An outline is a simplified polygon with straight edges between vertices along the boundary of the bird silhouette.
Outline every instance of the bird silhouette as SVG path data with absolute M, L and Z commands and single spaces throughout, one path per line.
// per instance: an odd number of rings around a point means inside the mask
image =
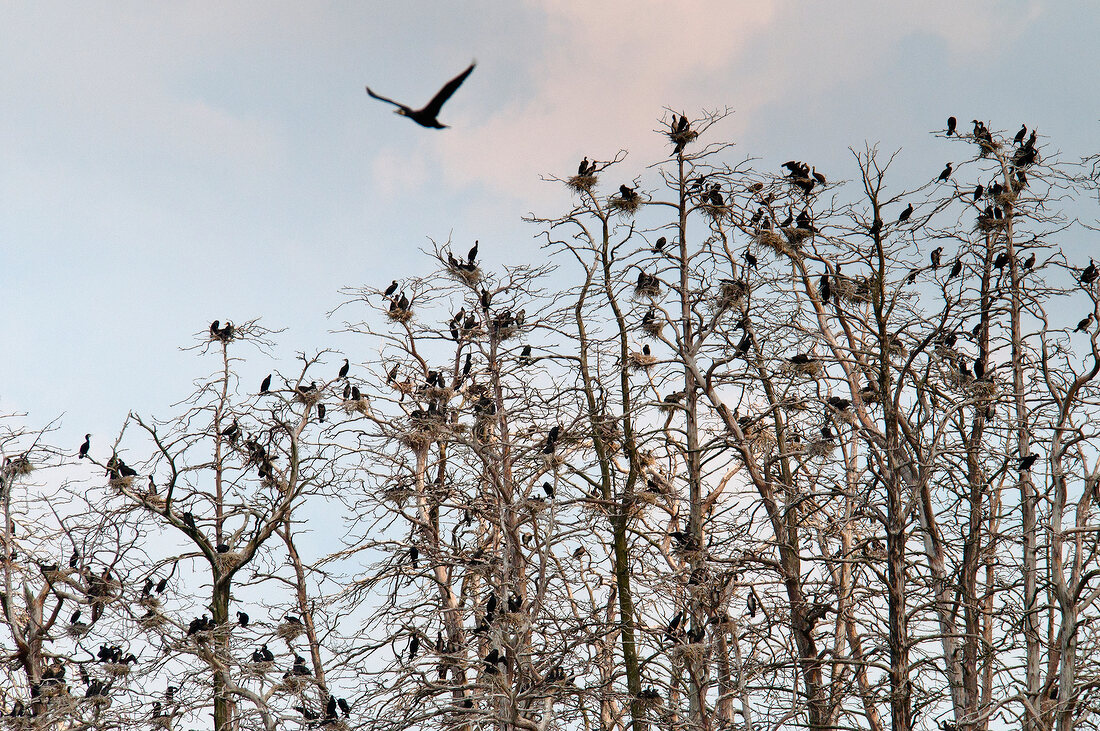
M 907 221 L 910 217 L 914 211 L 914 206 L 910 203 L 902 212 L 899 216 L 898 221 L 900 223 Z
M 956 117 L 950 116 L 947 121 L 947 126 L 946 135 L 948 136 L 952 135 L 955 131 L 957 123 Z
M 952 163 L 948 162 L 943 170 L 940 174 L 938 178 L 939 181 L 947 181 L 950 177 L 952 173 Z
M 260 391 L 261 395 L 267 393 L 270 387 L 271 383 L 272 375 L 268 374 L 263 380 L 261 384 Z
M 338 378 L 345 378 L 348 374 L 350 369 L 350 365 L 349 360 L 345 357 L 344 363 L 339 371 Z
M 445 84 L 427 104 L 420 109 L 416 110 L 386 97 L 374 93 L 368 86 L 366 90 L 370 97 L 394 105 L 398 108 L 395 113 L 409 118 L 421 126 L 428 128 L 441 129 L 448 127 L 439 122 L 437 117 L 443 106 L 472 72 L 476 66 L 476 62 L 471 64 L 468 68 Z
M 79 449 L 78 458 L 83 458 L 87 457 L 90 447 L 90 434 L 86 434 L 85 439 Z

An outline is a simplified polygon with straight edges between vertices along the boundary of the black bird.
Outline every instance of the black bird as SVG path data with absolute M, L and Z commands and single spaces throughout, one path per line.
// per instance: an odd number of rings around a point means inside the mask
M 898 221 L 900 223 L 907 221 L 910 217 L 914 211 L 914 206 L 910 203 L 902 212 L 899 216 Z
M 1090 263 L 1082 272 L 1079 278 L 1079 282 L 1083 284 L 1090 284 L 1097 280 L 1100 271 L 1091 258 Z
M 758 263 L 757 259 L 747 247 L 744 253 L 744 258 L 748 266 L 756 270 Z
M 338 377 L 341 378 L 346 378 L 350 370 L 350 365 L 349 360 L 345 357 L 344 363 L 339 372 Z
M 409 645 L 409 661 L 413 660 L 416 656 L 419 649 L 420 641 L 418 635 L 414 634 L 411 639 Z
M 85 439 L 79 449 L 78 458 L 82 459 L 83 458 L 87 457 L 90 447 L 90 434 L 86 434 Z
M 374 93 L 369 87 L 365 87 L 369 96 L 375 99 L 386 102 L 398 107 L 395 113 L 409 118 L 421 126 L 428 128 L 442 129 L 447 127 L 438 121 L 437 117 L 442 107 L 471 73 L 475 69 L 476 63 L 472 63 L 467 69 L 452 79 L 422 108 L 418 110 L 414 110 L 405 105 Z
M 336 718 L 337 710 L 337 701 L 334 696 L 330 695 L 327 702 L 326 707 L 326 717 L 332 719 Z
M 957 124 L 957 120 L 955 116 L 950 116 L 947 121 L 947 126 L 946 135 L 948 136 L 952 135 L 955 131 Z
M 246 627 L 249 622 L 249 615 L 242 611 L 238 611 L 236 615 L 238 620 L 239 625 L 242 627 Z
M 476 257 L 478 253 L 478 241 L 475 239 L 475 243 L 468 253 L 467 260 L 472 265 L 475 261 Z
M 948 162 L 943 170 L 939 176 L 938 181 L 947 181 L 950 177 L 952 173 L 952 163 Z
M 589 170 L 589 162 L 587 157 L 585 156 L 579 164 L 577 170 L 577 175 L 582 176 L 587 175 Z
M 398 286 L 398 281 L 394 279 L 384 292 L 384 296 L 390 296 L 394 294 L 397 290 Z
M 291 671 L 292 674 L 298 676 L 308 676 L 312 674 L 305 663 L 305 659 L 296 653 L 294 656 L 294 660 Z
M 1034 266 L 1036 260 L 1036 256 L 1033 252 L 1024 263 L 1023 266 L 1026 271 L 1030 271 Z
M 319 423 L 324 423 L 326 414 L 326 407 L 322 402 L 317 405 L 317 411 L 318 419 Z
M 409 556 L 411 564 L 414 569 L 418 568 L 419 549 L 415 546 L 411 546 L 409 550 Z
M 1020 458 L 1018 464 L 1018 470 L 1021 472 L 1029 471 L 1039 456 L 1036 454 L 1029 454 Z
M 343 698 L 337 699 L 337 703 L 341 711 L 345 717 L 349 717 L 351 708 L 347 701 Z
M 1092 327 L 1094 320 L 1094 314 L 1089 312 L 1088 316 L 1080 321 L 1074 331 L 1075 332 L 1088 332 Z
M 823 302 L 828 302 L 831 298 L 831 289 L 829 275 L 825 273 L 821 275 L 820 282 L 820 295 Z
M 1016 134 L 1014 138 L 1014 144 L 1019 145 L 1023 141 L 1025 136 L 1027 133 L 1027 128 L 1025 123 Z
M 667 242 L 667 238 L 663 236 L 658 238 L 653 247 L 653 252 L 660 253 Z
M 532 346 L 528 344 L 524 345 L 520 355 L 519 361 L 521 365 L 526 365 L 531 362 L 532 350 Z
M 980 184 L 978 184 L 975 189 L 973 195 L 973 200 L 978 201 L 982 196 L 984 192 L 984 187 Z
M 930 260 L 932 268 L 935 271 L 940 265 L 943 248 L 942 246 L 933 250 L 930 255 Z
M 162 594 L 166 590 L 168 581 L 167 577 L 160 579 L 156 585 L 155 590 L 158 594 Z
M 182 522 L 189 528 L 193 530 L 197 530 L 197 529 L 193 514 L 189 511 L 183 513 Z
M 553 499 L 555 496 L 555 491 L 553 487 L 550 482 L 543 482 L 542 488 L 548 498 Z
M 271 384 L 272 376 L 273 375 L 269 374 L 263 379 L 260 389 L 260 394 L 268 393 Z
M 985 362 L 980 358 L 976 358 L 973 364 L 973 371 L 976 378 L 980 380 L 984 377 L 985 373 Z
M 949 274 L 949 279 L 959 275 L 962 270 L 962 264 L 961 259 L 957 258 Z

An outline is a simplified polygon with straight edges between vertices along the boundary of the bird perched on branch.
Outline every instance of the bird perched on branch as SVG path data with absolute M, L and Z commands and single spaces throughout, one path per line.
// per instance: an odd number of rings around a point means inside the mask
M 426 105 L 420 109 L 416 110 L 386 97 L 374 93 L 368 86 L 366 90 L 370 97 L 388 103 L 397 107 L 395 113 L 409 118 L 419 125 L 427 128 L 442 129 L 448 127 L 439 122 L 437 118 L 443 106 L 472 72 L 476 66 L 476 62 L 470 65 L 467 69 L 446 83 Z

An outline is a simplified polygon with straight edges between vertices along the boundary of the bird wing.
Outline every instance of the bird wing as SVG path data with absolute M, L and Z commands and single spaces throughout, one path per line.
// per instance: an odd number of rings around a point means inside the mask
M 369 87 L 365 87 L 367 92 L 370 97 L 390 104 L 400 108 L 408 112 L 412 112 L 411 108 L 405 105 L 383 96 L 374 93 Z
M 446 102 L 472 72 L 476 66 L 476 62 L 470 65 L 467 69 L 449 81 L 442 88 L 421 111 L 433 117 L 437 116 L 442 107 Z

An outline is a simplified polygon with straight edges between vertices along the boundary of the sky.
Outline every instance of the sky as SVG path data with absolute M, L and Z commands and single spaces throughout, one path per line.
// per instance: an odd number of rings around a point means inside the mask
M 530 262 L 541 256 L 533 227 L 520 217 L 563 210 L 569 194 L 539 176 L 571 174 L 582 156 L 606 160 L 625 148 L 624 179 L 645 173 L 645 163 L 667 155 L 667 141 L 652 132 L 667 109 L 732 111 L 714 133 L 774 169 L 789 158 L 806 159 L 833 179 L 855 177 L 849 147 L 899 149 L 899 185 L 908 173 L 930 179 L 944 166 L 942 142 L 930 136 L 951 115 L 1013 131 L 1024 121 L 1068 160 L 1100 150 L 1100 7 L 1090 2 L 1039 0 L 898 3 L 761 0 L 434 2 L 80 2 L 0 2 L 0 343 L 0 412 L 26 412 L 37 426 L 62 416 L 58 440 L 77 447 L 88 430 L 109 441 L 129 411 L 165 416 L 215 364 L 181 348 L 195 344 L 211 320 L 261 320 L 279 330 L 277 354 L 340 348 L 357 364 L 372 358 L 363 340 L 332 334 L 342 323 L 325 315 L 342 302 L 341 286 L 379 285 L 429 268 L 420 250 L 451 236 L 461 252 L 476 238 L 488 265 Z M 365 95 L 364 86 L 418 107 L 475 58 L 479 66 L 441 113 L 446 130 L 421 129 Z M 257 381 L 273 367 L 261 357 L 246 366 Z

